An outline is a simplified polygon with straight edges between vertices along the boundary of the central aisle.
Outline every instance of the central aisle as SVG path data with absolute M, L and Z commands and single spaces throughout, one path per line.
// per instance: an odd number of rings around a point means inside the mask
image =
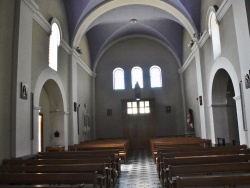
M 115 187 L 116 188 L 162 188 L 160 181 L 159 181 L 155 165 L 149 151 L 145 150 L 133 150 L 135 151 L 131 151 L 130 155 L 128 157 L 127 163 L 121 165 L 121 175 Z

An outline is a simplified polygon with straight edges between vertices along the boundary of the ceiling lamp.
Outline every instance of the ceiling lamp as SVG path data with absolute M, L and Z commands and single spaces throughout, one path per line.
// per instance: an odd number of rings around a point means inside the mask
M 137 23 L 137 19 L 132 19 L 131 18 L 130 23 L 134 24 Z

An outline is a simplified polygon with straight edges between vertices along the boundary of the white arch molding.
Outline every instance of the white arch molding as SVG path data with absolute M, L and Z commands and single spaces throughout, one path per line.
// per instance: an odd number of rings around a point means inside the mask
M 161 45 L 166 48 L 166 49 L 170 51 L 171 55 L 172 54 L 176 61 L 180 70 L 181 66 L 181 62 L 180 59 L 179 59 L 177 54 L 173 49 L 173 48 L 170 43 L 167 44 L 156 38 L 150 36 L 142 35 L 132 35 L 128 36 L 125 36 L 115 40 L 105 47 L 99 55 L 97 59 L 94 64 L 93 68 L 93 72 L 96 72 L 97 67 L 100 61 L 100 60 L 105 53 L 114 45 L 115 45 L 120 42 L 124 40 L 135 38 L 140 38 L 144 39 L 151 40 Z
M 211 70 L 209 81 L 208 91 L 208 95 L 210 123 L 210 130 L 212 143 L 215 143 L 215 130 L 214 125 L 212 97 L 212 91 L 214 79 L 216 74 L 219 69 L 224 69 L 229 75 L 232 81 L 235 93 L 235 97 L 234 98 L 236 102 L 237 119 L 238 123 L 239 134 L 240 140 L 240 144 L 247 144 L 247 135 L 243 128 L 243 118 L 241 100 L 240 92 L 239 81 L 237 74 L 233 66 L 229 60 L 227 58 L 223 57 L 219 57 L 214 63 L 214 64 Z
M 76 47 L 79 45 L 81 38 L 87 30 L 91 23 L 95 21 L 98 17 L 111 10 L 119 7 L 131 5 L 145 5 L 154 7 L 165 11 L 171 14 L 178 19 L 183 26 L 188 32 L 193 39 L 193 34 L 196 33 L 196 30 L 185 16 L 185 15 L 181 13 L 178 9 L 167 3 L 162 1 L 144 0 L 136 0 L 138 1 L 132 0 L 128 0 L 124 1 L 118 0 L 114 0 L 112 1 L 107 2 L 109 3 L 104 4 L 96 9 L 88 15 L 86 19 L 84 19 L 78 27 L 76 31 L 73 36 L 72 45 L 72 47 Z
M 63 124 L 64 134 L 64 145 L 67 150 L 68 142 L 68 117 L 69 113 L 67 111 L 68 107 L 65 90 L 62 82 L 60 77 L 59 77 L 58 73 L 51 69 L 52 68 L 47 68 L 42 72 L 38 78 L 34 91 L 33 98 L 33 129 L 34 133 L 33 144 L 33 153 L 37 153 L 38 151 L 38 119 L 40 107 L 39 106 L 40 97 L 42 89 L 44 85 L 48 80 L 52 80 L 57 84 L 59 89 L 62 96 L 63 110 L 64 111 L 63 113 L 64 121 L 63 119 L 64 125 Z

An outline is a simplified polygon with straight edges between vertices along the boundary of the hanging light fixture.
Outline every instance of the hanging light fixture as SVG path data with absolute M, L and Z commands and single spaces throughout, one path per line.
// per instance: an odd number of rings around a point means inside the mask
M 131 18 L 130 23 L 134 24 L 137 23 L 137 19 L 132 19 Z

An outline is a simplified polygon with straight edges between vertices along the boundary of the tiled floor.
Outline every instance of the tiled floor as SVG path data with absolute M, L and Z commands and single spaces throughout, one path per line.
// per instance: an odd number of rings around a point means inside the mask
M 116 184 L 115 188 L 162 188 L 162 187 L 157 175 L 156 167 L 153 161 L 149 151 L 145 150 L 134 150 L 136 151 L 132 151 L 128 157 L 128 160 L 126 164 L 122 164 L 121 169 L 121 175 L 117 183 Z

